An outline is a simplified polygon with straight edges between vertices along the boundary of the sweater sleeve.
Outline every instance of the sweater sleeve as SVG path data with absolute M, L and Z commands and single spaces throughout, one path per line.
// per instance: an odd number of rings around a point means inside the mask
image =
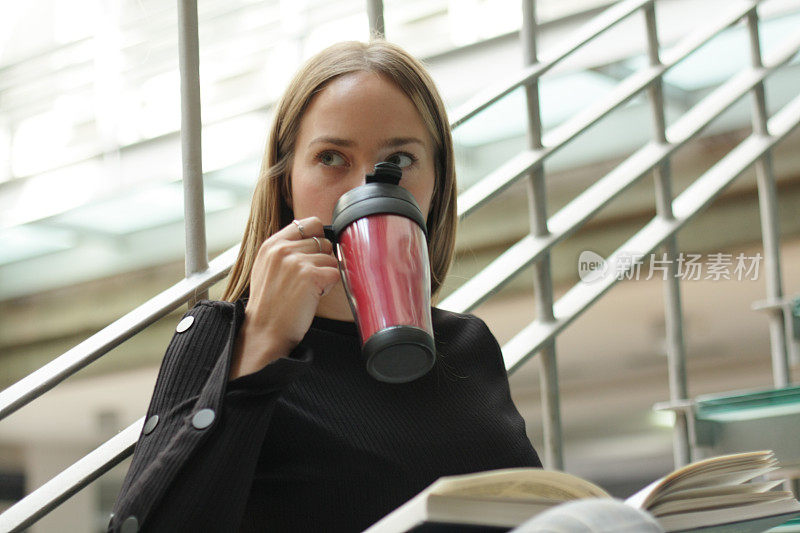
M 182 323 L 192 321 L 189 328 L 175 334 L 166 351 L 147 413 L 145 425 L 135 448 L 132 462 L 114 507 L 107 531 L 118 532 L 236 531 L 241 521 L 260 451 L 275 404 L 284 389 L 307 370 L 313 355 L 300 344 L 287 358 L 280 358 L 256 372 L 227 382 L 236 335 L 244 317 L 243 303 L 202 301 L 186 314 Z
M 513 449 L 527 466 L 542 467 L 542 463 L 527 434 L 525 420 L 520 414 L 512 399 L 509 380 L 504 357 L 498 341 L 485 322 L 479 317 L 472 315 L 482 332 L 480 336 L 491 348 L 485 351 L 490 355 L 488 359 L 490 374 L 496 377 L 492 382 L 496 387 L 495 392 L 498 396 L 498 405 L 502 406 L 497 410 L 498 416 L 505 420 L 509 433 L 518 437 L 513 445 L 508 447 L 509 451 Z

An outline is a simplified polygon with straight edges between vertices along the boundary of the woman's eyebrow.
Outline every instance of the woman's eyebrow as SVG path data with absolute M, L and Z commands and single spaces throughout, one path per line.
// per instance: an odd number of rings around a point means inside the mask
M 309 146 L 319 143 L 330 144 L 337 145 L 335 146 L 350 147 L 355 146 L 355 142 L 351 140 L 336 137 L 326 136 L 322 136 L 314 139 L 309 143 Z
M 397 137 L 388 139 L 381 143 L 382 148 L 392 148 L 400 146 L 407 144 L 412 144 L 414 143 L 419 144 L 424 147 L 425 146 L 424 142 L 420 139 L 415 137 Z

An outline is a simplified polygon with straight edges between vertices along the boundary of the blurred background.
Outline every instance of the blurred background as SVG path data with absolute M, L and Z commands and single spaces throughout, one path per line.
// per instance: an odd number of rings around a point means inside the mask
M 9 386 L 185 276 L 176 4 L 153 0 L 32 0 L 28 2 L 0 1 L 0 389 Z M 209 254 L 211 258 L 240 241 L 275 101 L 300 62 L 334 41 L 369 38 L 364 0 L 199 0 L 199 16 L 204 178 Z M 598 482 L 617 496 L 626 496 L 673 468 L 672 417 L 651 407 L 669 398 L 662 281 L 642 278 L 622 281 L 571 325 L 557 340 L 566 470 Z M 0 512 L 146 413 L 162 354 L 184 308 L 154 325 L 0 423 Z M 386 36 L 426 62 L 451 112 L 483 88 L 522 69 L 520 0 L 384 0 Z M 751 308 L 766 295 L 763 269 L 741 279 L 700 279 L 681 282 L 690 395 L 767 387 L 773 384 L 767 316 Z M 594 103 L 647 62 L 644 18 L 631 17 L 565 60 L 541 79 L 540 100 L 545 134 Z M 639 95 L 578 136 L 545 164 L 548 211 L 551 215 L 652 137 L 648 101 Z M 763 256 L 755 173 L 749 170 L 677 235 L 681 252 L 699 254 L 706 269 L 717 254 Z M 653 179 L 642 179 L 551 252 L 556 299 L 578 281 L 578 256 L 587 249 L 606 257 L 655 215 Z M 455 131 L 459 187 L 464 190 L 527 146 L 524 91 L 516 90 Z M 444 297 L 530 231 L 525 184 L 512 186 L 461 224 L 456 261 L 443 291 Z M 667 125 L 750 63 L 746 28 L 740 23 L 725 30 L 664 75 L 664 94 Z M 776 146 L 774 153 L 784 293 L 800 294 L 800 136 L 796 131 Z M 673 192 L 678 194 L 751 133 L 751 101 L 744 97 L 672 157 Z M 33 531 L 102 531 L 129 463 L 127 459 L 29 529 Z M 525 271 L 474 311 L 489 324 L 502 346 L 535 317 L 531 272 Z M 612 3 L 607 0 L 538 0 L 539 50 L 543 57 Z M 656 7 L 660 44 L 665 51 L 731 4 L 728 0 L 657 0 Z M 535 357 L 510 377 L 513 395 L 535 448 L 543 450 L 538 364 Z M 760 7 L 762 50 L 766 56 L 800 27 L 800 1 L 774 1 Z M 764 82 L 768 111 L 772 114 L 800 92 L 800 61 L 797 56 Z M 219 298 L 224 284 L 213 287 L 210 297 Z

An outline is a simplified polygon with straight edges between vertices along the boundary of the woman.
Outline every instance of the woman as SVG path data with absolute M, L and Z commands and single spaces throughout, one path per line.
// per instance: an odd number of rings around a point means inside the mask
M 390 161 L 404 169 L 401 184 L 411 192 L 427 217 L 433 295 L 439 290 L 453 255 L 456 220 L 456 190 L 451 138 L 442 100 L 421 64 L 398 47 L 382 41 L 340 43 L 316 55 L 298 72 L 277 108 L 240 253 L 221 302 L 202 301 L 185 315 L 165 355 L 142 433 L 108 528 L 113 531 L 362 531 L 441 476 L 498 468 L 541 465 L 509 394 L 507 377 L 497 342 L 481 319 L 431 308 L 438 359 L 429 374 L 409 383 L 391 384 L 375 381 L 365 370 L 356 328 L 322 224 L 329 224 L 335 202 L 342 193 L 361 184 L 376 162 Z

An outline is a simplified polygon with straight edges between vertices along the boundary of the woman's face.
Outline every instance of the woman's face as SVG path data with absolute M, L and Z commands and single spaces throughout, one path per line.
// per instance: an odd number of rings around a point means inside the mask
M 291 168 L 291 207 L 296 219 L 317 215 L 325 224 L 330 224 L 335 203 L 343 193 L 364 183 L 366 174 L 371 173 L 375 164 L 384 161 L 395 163 L 404 170 L 400 184 L 410 191 L 427 218 L 434 187 L 434 153 L 432 141 L 414 104 L 396 85 L 376 73 L 358 72 L 339 77 L 328 84 L 325 89 L 316 95 L 302 117 Z

